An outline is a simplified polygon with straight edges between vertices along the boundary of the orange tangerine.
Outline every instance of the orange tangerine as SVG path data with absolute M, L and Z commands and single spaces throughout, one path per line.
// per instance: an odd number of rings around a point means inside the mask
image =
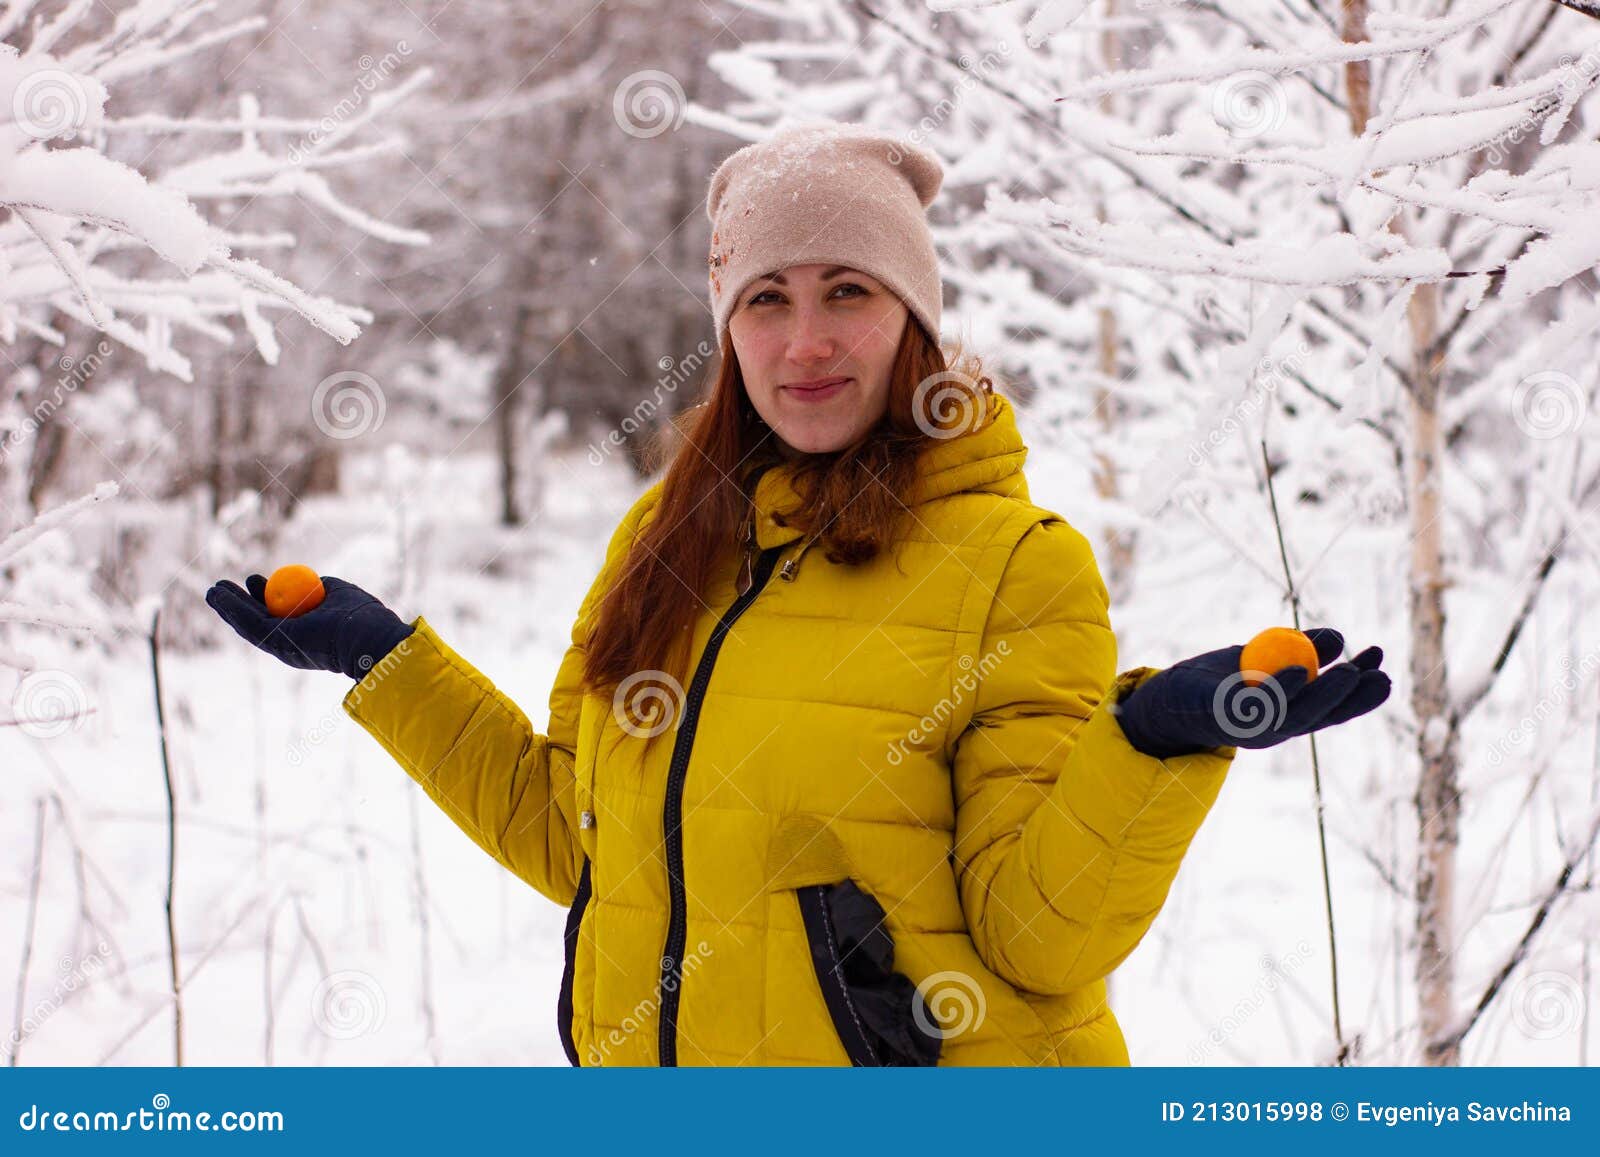
M 309 567 L 298 563 L 277 568 L 267 580 L 264 597 L 269 613 L 279 617 L 294 617 L 305 613 L 320 605 L 326 594 L 319 576 Z
M 1289 666 L 1302 666 L 1306 668 L 1309 682 L 1317 677 L 1319 662 L 1314 642 L 1304 633 L 1291 627 L 1271 627 L 1260 632 L 1244 645 L 1240 657 L 1240 671 L 1246 674 L 1243 682 L 1254 687 L 1262 682 L 1261 674 L 1273 675 Z

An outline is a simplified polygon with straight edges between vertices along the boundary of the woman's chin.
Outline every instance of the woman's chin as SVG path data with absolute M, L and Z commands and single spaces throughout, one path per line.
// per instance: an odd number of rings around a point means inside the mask
M 852 430 L 831 424 L 797 424 L 778 431 L 779 436 L 794 451 L 804 454 L 822 454 L 835 452 L 850 444 L 853 439 Z

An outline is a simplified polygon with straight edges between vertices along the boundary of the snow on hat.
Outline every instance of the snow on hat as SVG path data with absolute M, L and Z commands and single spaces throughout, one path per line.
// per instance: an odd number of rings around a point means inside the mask
M 791 127 L 732 153 L 711 176 L 706 208 L 713 227 L 708 263 L 710 294 L 719 346 L 729 317 L 744 290 L 761 277 L 792 265 L 819 263 L 843 265 L 866 273 L 896 292 L 936 342 L 939 338 L 942 290 L 938 261 L 924 212 L 942 184 L 943 168 L 936 154 L 887 132 L 860 125 L 829 121 Z

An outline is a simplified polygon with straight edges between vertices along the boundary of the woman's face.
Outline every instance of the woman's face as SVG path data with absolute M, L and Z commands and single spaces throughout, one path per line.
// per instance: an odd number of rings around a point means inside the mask
M 843 266 L 806 263 L 768 273 L 748 286 L 729 317 L 729 331 L 746 389 L 756 411 L 778 436 L 781 452 L 826 453 L 844 448 L 870 429 L 886 411 L 891 367 L 910 312 L 901 299 L 874 278 Z

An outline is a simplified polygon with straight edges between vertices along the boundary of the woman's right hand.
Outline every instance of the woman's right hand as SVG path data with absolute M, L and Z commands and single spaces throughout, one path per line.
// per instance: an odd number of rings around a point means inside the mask
M 261 574 L 250 574 L 246 580 L 247 591 L 228 579 L 215 583 L 206 593 L 206 603 L 245 640 L 290 666 L 308 670 L 327 670 L 359 680 L 414 630 L 374 596 L 353 584 L 333 576 L 320 576 L 325 593 L 323 601 L 311 610 L 294 617 L 278 617 L 268 612 L 264 597 L 267 579 Z

